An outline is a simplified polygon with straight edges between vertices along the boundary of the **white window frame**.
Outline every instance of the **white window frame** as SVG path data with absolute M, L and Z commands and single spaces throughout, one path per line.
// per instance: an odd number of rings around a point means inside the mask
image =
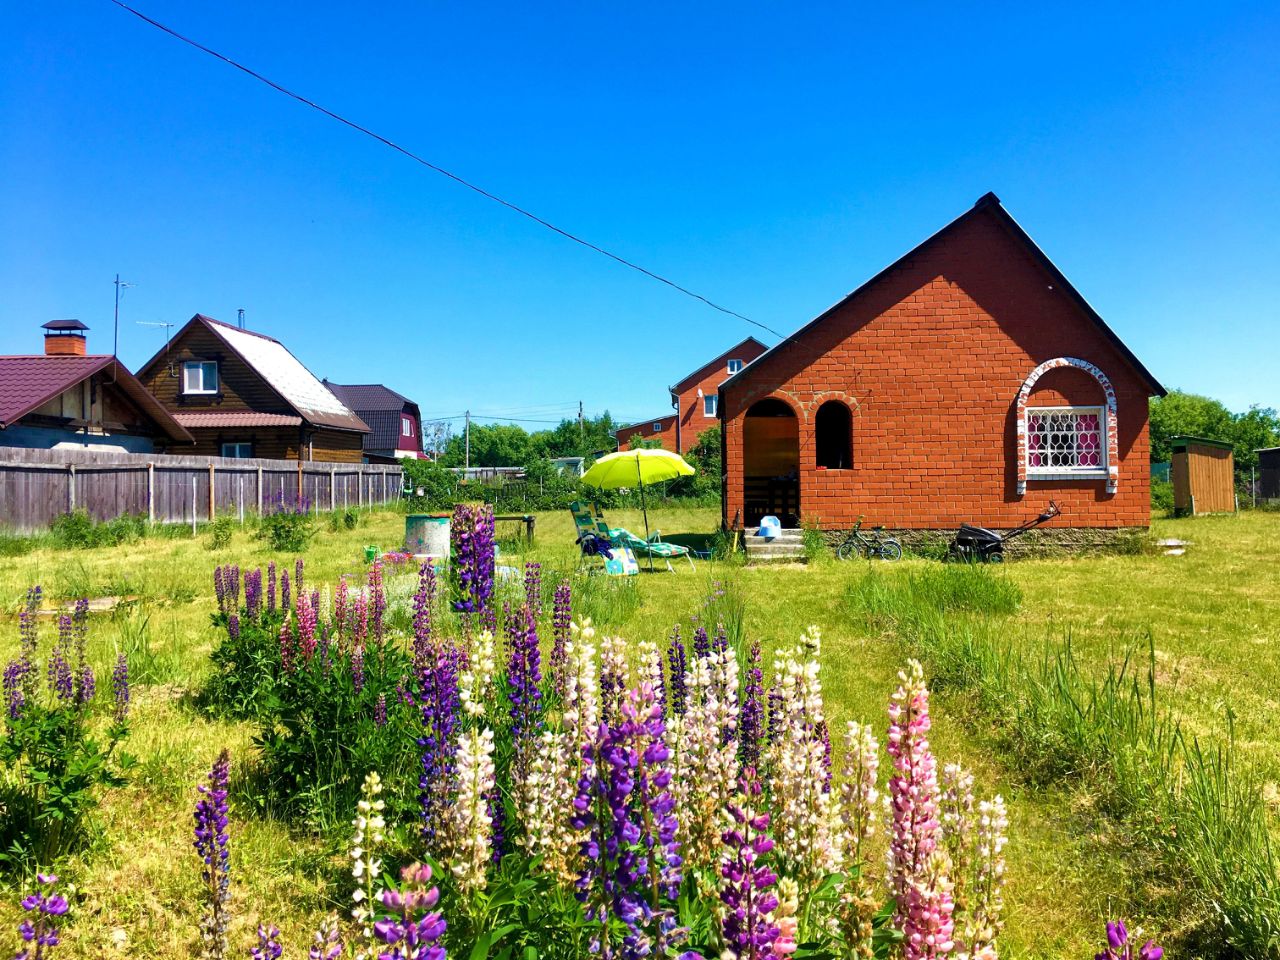
M 213 395 L 218 393 L 220 384 L 218 362 L 214 360 L 192 360 L 183 363 L 183 393 L 189 395 Z M 192 388 L 190 375 L 194 371 L 198 371 L 199 388 Z M 212 388 L 206 388 L 207 379 L 206 374 L 207 368 L 212 368 L 213 374 L 212 378 L 213 384 Z
M 718 394 L 705 394 L 703 397 L 703 414 L 704 418 L 716 418 L 718 411 Z
M 253 445 L 251 441 L 233 441 L 220 443 L 220 456 L 228 458 L 243 459 L 252 458 L 253 454 Z M 239 452 L 239 448 L 244 448 L 248 451 L 243 454 Z M 234 448 L 236 452 L 228 453 L 228 448 Z
M 728 360 L 727 365 L 728 374 L 732 375 L 738 373 L 744 368 L 744 362 L 740 359 L 734 358 Z
M 1107 411 L 1106 407 L 1084 405 L 1080 406 L 1030 406 L 1025 409 L 1026 425 L 1026 475 L 1028 480 L 1060 480 L 1105 479 L 1109 476 L 1108 465 Z M 1032 420 L 1040 414 L 1056 414 L 1093 415 L 1097 422 L 1099 464 L 1081 467 L 1045 466 L 1032 466 L 1032 455 L 1041 451 L 1033 451 L 1030 440 Z
M 660 421 L 652 423 L 652 432 L 656 434 L 662 432 L 663 428 L 663 423 Z
M 406 415 L 402 415 L 401 420 L 401 437 L 413 438 L 413 420 L 411 416 Z

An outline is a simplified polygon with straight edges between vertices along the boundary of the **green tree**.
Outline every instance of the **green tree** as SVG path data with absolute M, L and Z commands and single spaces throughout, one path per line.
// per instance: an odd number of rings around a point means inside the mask
M 530 458 L 531 442 L 529 434 L 517 424 L 494 424 L 478 425 L 473 423 L 470 430 L 470 465 L 474 467 L 522 466 Z M 450 436 L 440 461 L 446 466 L 463 466 L 466 461 L 466 432 Z
M 1274 409 L 1254 406 L 1244 413 L 1234 414 L 1220 401 L 1200 395 L 1174 390 L 1164 397 L 1153 399 L 1150 405 L 1151 460 L 1156 463 L 1169 461 L 1172 455 L 1171 437 L 1182 435 L 1231 442 L 1237 471 L 1245 472 L 1257 465 L 1256 449 L 1280 444 L 1280 419 Z

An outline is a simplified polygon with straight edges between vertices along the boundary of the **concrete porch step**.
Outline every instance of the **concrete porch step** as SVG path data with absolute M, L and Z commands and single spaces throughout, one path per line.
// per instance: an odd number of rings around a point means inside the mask
M 797 529 L 783 529 L 776 538 L 766 539 L 758 536 L 758 528 L 748 528 L 745 532 L 744 542 L 749 563 L 788 562 L 803 562 L 805 554 L 802 531 Z

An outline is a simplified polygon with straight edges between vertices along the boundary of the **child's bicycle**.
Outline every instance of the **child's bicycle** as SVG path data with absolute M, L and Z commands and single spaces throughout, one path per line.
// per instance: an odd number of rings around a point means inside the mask
M 864 556 L 868 559 L 878 558 L 890 561 L 895 561 L 901 558 L 903 553 L 901 545 L 894 539 L 880 536 L 884 526 L 874 527 L 870 534 L 863 534 L 861 530 L 863 517 L 859 516 L 857 522 L 847 538 L 836 547 L 836 555 L 838 559 L 844 560 L 854 556 Z

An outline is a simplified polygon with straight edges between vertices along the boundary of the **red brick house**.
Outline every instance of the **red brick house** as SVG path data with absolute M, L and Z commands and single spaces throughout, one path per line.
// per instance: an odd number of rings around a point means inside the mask
M 271 337 L 197 314 L 172 337 L 171 341 L 139 370 L 137 377 L 194 438 L 196 455 L 361 463 L 363 458 L 363 440 L 370 428 L 301 363 L 283 344 Z
M 967 523 L 1006 529 L 1038 513 L 1051 498 L 1062 506 L 1062 517 L 1051 524 L 1067 542 L 1104 542 L 1121 530 L 1150 525 L 1148 399 L 1165 391 L 993 196 L 987 193 L 969 210 L 720 386 L 720 414 L 724 435 L 724 523 L 731 527 L 753 527 L 765 513 L 778 515 L 786 526 L 811 521 L 826 530 L 848 530 L 861 514 L 917 542 Z
M 698 435 L 708 429 L 719 426 L 718 403 L 718 388 L 721 383 L 751 363 L 768 348 L 753 337 L 749 337 L 695 370 L 668 389 L 672 407 L 676 412 L 633 424 L 617 430 L 619 449 L 625 449 L 634 438 L 659 439 L 663 448 L 683 454 L 695 445 Z

